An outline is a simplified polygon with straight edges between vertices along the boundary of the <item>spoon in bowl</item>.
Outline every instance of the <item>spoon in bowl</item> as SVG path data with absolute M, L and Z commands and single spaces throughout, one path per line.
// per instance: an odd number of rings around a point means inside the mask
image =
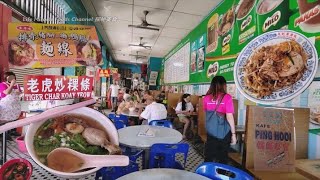
M 126 166 L 129 165 L 129 159 L 127 156 L 121 155 L 89 155 L 77 152 L 77 151 L 67 148 L 57 148 L 50 152 L 47 157 L 48 167 L 55 170 L 65 172 L 76 172 L 84 169 L 96 167 L 122 166 Z

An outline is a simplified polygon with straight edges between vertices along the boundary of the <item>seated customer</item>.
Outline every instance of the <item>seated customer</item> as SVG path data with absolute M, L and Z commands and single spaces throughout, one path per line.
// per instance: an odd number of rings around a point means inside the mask
M 129 108 L 134 107 L 134 102 L 132 100 L 131 96 L 129 94 L 125 94 L 124 97 L 124 101 L 123 101 L 120 103 L 116 112 L 118 113 L 116 114 L 121 114 L 126 111 L 129 111 Z
M 159 103 L 162 103 L 162 105 L 165 99 L 166 99 L 165 92 L 166 91 L 161 91 L 161 93 L 156 97 L 156 101 Z
M 194 127 L 194 123 L 192 119 L 190 117 L 190 113 L 194 111 L 194 109 L 192 104 L 190 101 L 190 94 L 185 94 L 181 97 L 181 101 L 177 104 L 177 106 L 175 110 L 179 118 L 180 122 L 184 123 L 183 136 L 184 140 L 186 137 L 186 133 L 189 127 L 191 121 L 191 126 L 192 130 Z
M 132 98 L 134 102 L 141 103 L 141 100 L 138 90 L 134 90 Z
M 148 121 L 143 121 L 142 125 L 143 124 L 148 124 L 153 120 L 163 120 L 167 118 L 167 110 L 164 105 L 156 102 L 154 100 L 152 97 L 150 97 L 146 99 L 147 107 L 146 105 L 145 109 L 140 115 L 139 119 L 145 119 Z
M 152 91 L 147 90 L 145 92 L 144 90 L 143 96 L 142 103 L 145 103 L 147 99 L 152 98 L 153 98 L 153 96 L 151 92 Z

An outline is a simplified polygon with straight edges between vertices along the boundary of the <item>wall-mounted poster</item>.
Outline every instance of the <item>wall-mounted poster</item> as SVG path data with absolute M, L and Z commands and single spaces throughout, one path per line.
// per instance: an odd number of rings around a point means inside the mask
M 149 80 L 149 86 L 155 86 L 156 84 L 156 80 Z
M 190 65 L 190 69 L 191 73 L 193 73 L 197 72 L 197 42 L 195 41 L 191 43 L 191 52 Z
M 274 171 L 293 172 L 295 169 L 295 145 L 296 141 L 295 138 L 294 117 L 294 113 L 293 109 L 275 108 L 268 108 L 256 106 L 252 108 L 252 112 L 253 118 L 255 135 L 254 138 L 254 169 L 258 171 Z
M 90 66 L 101 65 L 103 64 L 100 43 L 94 26 L 75 25 L 57 24 L 47 24 L 25 23 L 9 23 L 8 27 L 9 53 L 9 64 L 11 68 L 39 68 L 56 67 L 79 66 Z
M 221 38 L 220 39 L 220 44 L 222 48 L 222 52 L 221 54 L 223 55 L 229 52 L 230 52 L 231 48 L 230 46 L 233 36 L 234 38 L 234 33 L 235 15 L 235 5 L 234 5 L 223 14 L 219 25 L 219 33 Z
M 256 8 L 256 4 L 258 0 L 244 0 L 241 2 L 239 2 L 238 8 L 235 10 L 238 12 L 236 16 L 236 20 L 239 33 L 239 44 L 247 43 L 248 42 L 254 38 L 257 33 L 256 26 L 256 14 L 255 12 Z
M 150 74 L 150 78 L 148 79 L 155 80 L 156 80 L 158 76 L 158 72 L 156 71 L 151 71 Z
M 294 12 L 291 17 L 290 15 L 289 24 L 289 29 L 299 32 L 305 35 L 306 36 L 314 43 L 317 50 L 318 54 L 320 53 L 320 8 L 320 0 L 297 0 L 295 1 L 290 1 L 290 9 Z M 315 77 L 315 78 L 319 79 L 320 77 L 320 69 L 318 69 L 318 71 Z
M 218 14 L 214 14 L 209 20 L 207 26 L 207 53 L 209 53 L 213 52 L 217 49 L 218 45 L 218 30 L 219 16 Z
M 319 128 L 320 128 L 320 82 L 318 81 L 314 81 L 309 87 L 308 104 L 308 105 L 310 109 L 310 121 L 311 123 Z
M 259 36 L 248 44 L 241 52 L 237 59 L 234 69 L 234 77 L 237 88 L 246 98 L 254 102 L 262 104 L 278 104 L 288 101 L 301 94 L 310 84 L 312 82 L 318 66 L 318 55 L 312 42 L 302 34 L 287 30 L 275 30 Z
M 287 0 L 271 0 L 273 1 L 267 0 L 260 0 L 257 5 L 256 11 L 257 21 L 257 27 L 258 33 L 259 35 L 269 31 L 281 29 L 287 29 L 288 27 L 289 13 L 289 1 Z
M 203 71 L 205 67 L 205 48 L 206 38 L 206 34 L 204 34 L 198 39 L 198 43 L 197 60 L 197 68 L 198 72 L 201 71 Z

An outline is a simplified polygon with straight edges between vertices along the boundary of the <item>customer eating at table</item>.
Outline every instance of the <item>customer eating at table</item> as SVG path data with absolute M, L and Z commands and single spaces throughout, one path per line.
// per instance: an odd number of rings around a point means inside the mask
M 153 96 L 151 92 L 152 91 L 147 90 L 145 92 L 144 90 L 143 96 L 142 103 L 145 103 L 147 99 L 148 99 L 152 98 L 153 100 Z
M 132 98 L 134 102 L 141 103 L 141 100 L 140 95 L 138 91 L 139 90 L 135 90 L 134 89 Z
M 119 105 L 116 112 L 117 114 L 121 114 L 126 111 L 129 111 L 129 107 L 130 108 L 134 107 L 134 101 L 133 103 L 132 98 L 129 94 L 125 94 L 124 97 L 124 99 Z
M 165 91 L 161 91 L 161 92 L 156 98 L 157 102 L 164 104 L 164 100 L 166 99 Z
M 213 161 L 225 164 L 228 162 L 228 150 L 230 146 L 236 144 L 236 139 L 234 117 L 233 115 L 234 111 L 233 101 L 231 95 L 226 93 L 226 79 L 222 76 L 216 76 L 212 79 L 210 87 L 206 95 L 203 99 L 203 108 L 206 113 L 206 120 L 207 140 L 205 150 L 205 162 L 211 162 Z M 228 128 L 219 128 L 222 127 L 230 127 Z M 216 111 L 216 114 L 213 112 Z M 219 121 L 222 120 L 222 123 Z
M 148 124 L 153 120 L 163 120 L 167 118 L 167 110 L 164 105 L 159 103 L 155 102 L 154 98 L 152 96 L 148 96 L 146 100 L 147 106 L 146 106 L 144 111 L 141 113 L 139 118 L 140 120 L 145 119 L 142 123 L 143 125 Z
M 190 100 L 191 100 L 191 95 L 189 94 L 183 94 L 180 101 L 177 105 L 175 110 L 180 122 L 184 123 L 183 135 L 183 139 L 186 139 L 186 134 L 190 124 L 191 124 L 191 129 L 195 128 L 194 127 L 194 123 L 190 116 L 190 115 L 194 110 L 194 108 Z

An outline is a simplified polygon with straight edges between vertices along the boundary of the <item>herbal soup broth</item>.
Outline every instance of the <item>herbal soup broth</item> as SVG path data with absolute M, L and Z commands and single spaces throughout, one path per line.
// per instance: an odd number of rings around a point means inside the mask
M 48 166 L 48 161 L 47 157 L 50 152 L 59 147 L 70 148 L 81 153 L 95 155 L 105 155 L 110 153 L 105 149 L 97 145 L 93 145 L 89 144 L 84 136 L 85 133 L 81 133 L 87 128 L 94 128 L 103 132 L 106 133 L 105 129 L 96 121 L 86 116 L 73 114 L 67 114 L 69 115 L 64 115 L 54 118 L 47 120 L 44 124 L 40 126 L 35 135 L 33 144 L 34 146 L 35 152 L 40 162 L 51 168 L 53 167 Z M 67 157 L 64 155 L 65 160 L 73 157 Z M 68 167 L 65 167 L 65 172 L 67 172 Z

